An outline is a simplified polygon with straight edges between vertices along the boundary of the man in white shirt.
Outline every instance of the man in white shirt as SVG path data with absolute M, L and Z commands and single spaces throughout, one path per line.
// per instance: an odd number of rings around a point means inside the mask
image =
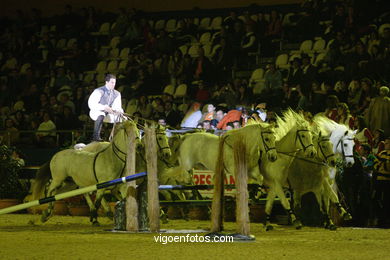
M 92 141 L 102 141 L 100 134 L 103 123 L 102 121 L 112 123 L 119 122 L 120 118 L 119 114 L 123 112 L 121 101 L 121 96 L 120 92 L 114 89 L 116 84 L 116 78 L 113 74 L 108 74 L 105 78 L 105 85 L 94 90 L 90 96 L 88 101 L 88 105 L 90 109 L 90 117 L 95 121 L 94 126 L 94 130 L 92 138 Z

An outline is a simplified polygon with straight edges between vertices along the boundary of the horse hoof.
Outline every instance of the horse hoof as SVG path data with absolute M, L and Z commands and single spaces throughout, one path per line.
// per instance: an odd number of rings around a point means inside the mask
M 337 230 L 337 226 L 333 224 L 332 224 L 328 226 L 328 229 L 332 231 L 333 231 Z
M 94 226 L 100 226 L 100 223 L 96 220 L 97 221 L 93 221 L 92 224 Z
M 301 227 L 303 227 L 301 222 L 297 220 L 296 221 L 295 220 L 293 224 L 295 228 L 295 229 L 299 230 L 303 228 Z
M 41 220 L 42 223 L 44 223 L 48 220 L 47 216 L 42 215 L 40 220 Z
M 352 217 L 350 213 L 345 213 L 343 216 L 343 220 L 349 221 L 347 220 L 352 220 Z
M 265 228 L 266 231 L 270 231 L 274 229 L 275 228 L 271 225 L 266 225 Z
M 44 223 L 49 219 L 49 215 L 48 212 L 44 211 L 41 216 L 41 219 L 40 219 L 42 223 Z

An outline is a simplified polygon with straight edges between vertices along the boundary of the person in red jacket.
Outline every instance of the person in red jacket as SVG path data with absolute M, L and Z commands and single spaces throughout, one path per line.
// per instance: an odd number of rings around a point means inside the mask
M 222 119 L 218 124 L 217 127 L 217 129 L 221 129 L 226 130 L 226 127 L 227 123 L 232 122 L 239 121 L 241 120 L 242 112 L 243 111 L 237 110 L 230 110 Z

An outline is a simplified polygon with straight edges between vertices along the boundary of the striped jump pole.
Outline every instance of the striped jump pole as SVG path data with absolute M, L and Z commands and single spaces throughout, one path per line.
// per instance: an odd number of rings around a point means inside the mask
M 142 178 L 147 176 L 147 172 L 142 172 L 129 176 L 120 178 L 105 182 L 85 187 L 71 191 L 44 198 L 21 204 L 2 209 L 0 209 L 0 215 L 17 211 L 31 207 L 44 204 L 55 201 L 75 196 L 83 194 L 111 186 L 136 180 L 137 179 Z

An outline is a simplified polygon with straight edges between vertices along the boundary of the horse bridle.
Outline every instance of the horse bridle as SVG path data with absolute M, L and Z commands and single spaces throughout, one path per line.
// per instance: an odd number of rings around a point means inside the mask
M 262 140 L 265 150 L 266 154 L 267 153 L 271 150 L 272 150 L 276 149 L 275 145 L 274 147 L 269 147 L 265 140 L 264 134 L 273 134 L 273 132 L 271 131 L 265 131 L 263 132 L 262 130 L 261 135 Z
M 159 148 L 159 151 L 163 151 L 165 149 L 170 149 L 169 145 L 167 146 L 162 147 L 160 143 L 159 143 L 157 139 L 157 144 Z M 161 136 L 159 135 L 165 136 L 166 136 L 166 135 L 165 131 L 161 130 L 157 131 L 156 132 L 156 136 Z
M 336 150 L 338 146 L 341 145 L 342 155 L 343 155 L 343 159 L 350 157 L 352 158 L 354 157 L 353 154 L 349 155 L 345 155 L 344 146 L 344 135 L 343 138 L 342 136 L 336 146 Z M 347 138 L 346 140 L 353 140 L 351 141 L 355 140 L 352 138 Z
M 112 141 L 112 148 L 114 153 L 117 157 L 120 160 L 125 163 L 126 161 L 126 157 L 127 153 L 122 151 L 115 143 L 114 138 Z M 126 130 L 124 128 L 124 134 L 125 134 L 124 138 L 126 137 L 128 140 L 128 134 Z M 119 156 L 118 152 L 119 153 L 125 156 L 125 159 L 123 159 Z M 123 140 L 126 141 L 126 140 L 127 139 Z
M 320 138 L 318 141 L 318 145 L 320 149 L 321 153 L 325 160 L 326 163 L 328 159 L 328 158 L 334 156 L 334 155 L 333 151 L 331 154 L 327 155 L 325 154 L 323 149 L 322 148 L 321 143 L 324 142 L 328 142 L 330 141 L 329 138 Z
M 305 145 L 302 140 L 301 136 L 298 134 L 301 132 L 309 132 L 309 130 L 307 129 L 303 129 L 299 130 L 296 130 L 296 135 L 295 142 L 298 139 L 300 143 L 303 148 L 303 151 L 305 151 L 311 146 L 313 146 L 313 143 L 309 144 L 310 145 Z

